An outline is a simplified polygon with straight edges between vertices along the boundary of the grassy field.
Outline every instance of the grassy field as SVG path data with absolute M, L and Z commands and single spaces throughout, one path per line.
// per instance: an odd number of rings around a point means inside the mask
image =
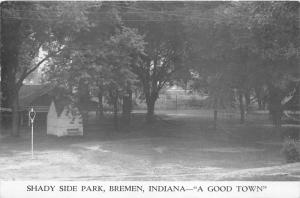
M 150 125 L 145 123 L 143 112 L 134 112 L 130 131 L 119 130 L 115 132 L 110 119 L 95 122 L 92 115 L 89 124 L 85 129 L 85 137 L 65 137 L 59 138 L 45 135 L 45 129 L 41 128 L 35 129 L 35 153 L 33 161 L 30 154 L 30 137 L 28 128 L 22 129 L 22 138 L 0 137 L 0 180 L 130 180 L 264 180 L 300 180 L 300 163 L 286 164 L 283 156 L 280 151 L 282 147 L 282 141 L 274 131 L 265 114 L 252 114 L 247 116 L 247 122 L 242 125 L 238 123 L 238 117 L 221 117 L 217 131 L 214 130 L 210 112 L 203 110 L 196 110 L 192 111 L 157 111 L 157 122 Z

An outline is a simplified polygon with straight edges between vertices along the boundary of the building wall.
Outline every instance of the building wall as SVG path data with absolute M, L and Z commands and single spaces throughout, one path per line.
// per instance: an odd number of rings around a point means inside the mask
M 52 101 L 47 117 L 47 134 L 51 135 L 62 136 L 70 136 L 77 135 L 81 136 L 83 135 L 83 131 L 82 118 L 78 111 L 78 109 L 75 116 L 72 116 L 71 113 L 68 113 L 68 109 L 64 108 L 63 112 L 58 116 L 55 107 L 54 103 Z

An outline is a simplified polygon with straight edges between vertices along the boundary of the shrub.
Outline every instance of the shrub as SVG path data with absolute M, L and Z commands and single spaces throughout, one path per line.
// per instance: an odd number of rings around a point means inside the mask
M 286 138 L 283 144 L 282 152 L 284 155 L 287 163 L 291 163 L 298 162 L 300 161 L 300 142 L 294 140 L 289 138 Z
M 190 99 L 186 100 L 187 106 L 192 107 L 202 107 L 203 105 L 203 100 L 200 99 L 195 96 L 192 96 Z

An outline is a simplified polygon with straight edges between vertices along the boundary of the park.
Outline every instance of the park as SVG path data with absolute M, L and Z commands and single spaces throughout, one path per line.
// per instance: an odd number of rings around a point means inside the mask
M 100 181 L 300 181 L 300 82 L 299 53 L 300 49 L 299 2 L 246 2 L 144 1 L 44 2 L 21 2 L 7 1 L 1 3 L 1 23 L 0 162 L 0 180 L 15 181 L 23 180 Z M 262 191 L 261 187 L 240 186 L 239 191 Z M 95 186 L 84 191 L 101 191 L 101 186 Z M 211 190 L 229 190 L 225 188 Z

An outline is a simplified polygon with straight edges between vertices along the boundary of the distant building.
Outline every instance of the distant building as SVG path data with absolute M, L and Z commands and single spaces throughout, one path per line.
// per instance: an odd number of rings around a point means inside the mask
M 77 108 L 72 107 L 71 101 L 64 98 L 56 97 L 57 88 L 48 84 L 44 85 L 23 85 L 19 93 L 19 99 L 21 118 L 21 124 L 25 124 L 28 123 L 28 111 L 32 108 L 36 111 L 35 124 L 40 126 L 47 127 L 47 135 L 65 136 L 68 135 L 83 135 L 83 131 L 82 118 Z
M 95 98 L 91 97 L 87 99 L 84 103 L 76 104 L 77 109 L 72 102 L 64 97 L 65 90 L 63 90 L 56 86 L 50 84 L 38 85 L 31 84 L 27 84 L 22 86 L 19 92 L 19 111 L 20 125 L 25 127 L 30 125 L 30 121 L 28 117 L 28 113 L 32 107 L 36 113 L 35 119 L 34 121 L 35 127 L 41 127 L 47 129 L 47 133 L 46 130 L 38 130 L 44 133 L 58 136 L 73 135 L 83 135 L 83 125 L 81 116 L 79 112 L 84 113 L 86 119 L 88 119 L 88 112 L 97 111 L 98 107 L 98 102 Z M 1 115 L 6 117 L 2 117 L 1 122 L 3 121 L 6 123 L 6 127 L 10 127 L 12 120 L 12 112 L 11 108 L 5 108 L 0 106 Z M 3 96 L 0 91 L 0 96 Z
M 188 89 L 184 89 L 180 86 L 174 85 L 170 87 L 168 87 L 165 89 L 165 93 L 171 95 L 182 95 L 191 94 L 192 92 L 192 90 Z

